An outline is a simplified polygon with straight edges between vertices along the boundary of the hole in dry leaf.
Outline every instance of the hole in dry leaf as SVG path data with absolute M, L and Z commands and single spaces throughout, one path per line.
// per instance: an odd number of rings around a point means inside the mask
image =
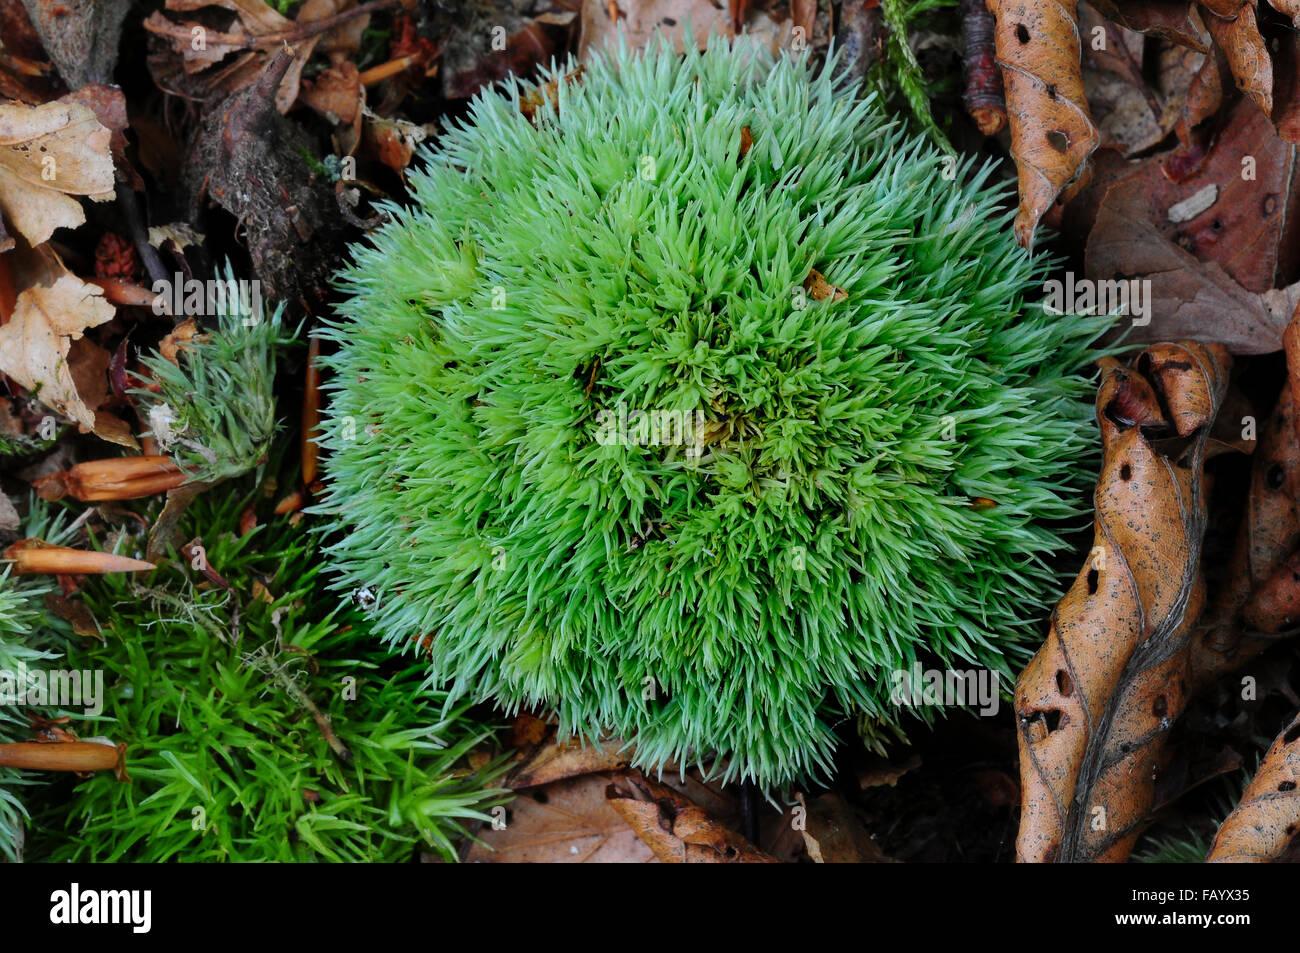
M 1046 92 L 1049 98 L 1055 100 L 1057 97 L 1057 90 L 1055 84 L 1048 84 L 1046 88 Z
M 1053 149 L 1061 153 L 1067 152 L 1069 147 L 1070 141 L 1068 135 L 1064 132 L 1060 130 L 1051 130 L 1046 135 L 1048 143 Z
M 1062 712 L 1059 710 L 1049 710 L 1041 714 L 1041 719 L 1047 728 L 1049 734 L 1058 730 L 1061 725 L 1062 719 Z
M 1154 700 L 1152 710 L 1155 717 L 1160 718 L 1164 718 L 1168 713 L 1168 706 L 1166 697 L 1162 695 Z
M 1094 594 L 1098 591 L 1099 575 L 1098 569 L 1090 569 L 1087 575 L 1087 583 L 1088 591 L 1090 595 Z
M 1122 465 L 1120 472 L 1120 478 L 1124 481 L 1130 481 L 1132 474 L 1131 466 L 1127 463 Z
M 1283 744 L 1288 745 L 1300 738 L 1300 723 L 1290 728 L 1283 737 Z
M 1288 792 L 1296 790 L 1296 783 L 1293 781 L 1283 781 L 1278 786 L 1278 792 Z
M 1015 31 L 1016 37 L 1021 44 L 1027 44 L 1031 38 L 1028 30 L 1024 24 L 1017 24 Z
M 1061 695 L 1068 697 L 1072 694 L 1073 686 L 1072 681 L 1068 673 L 1063 669 L 1056 672 L 1056 681 L 1058 689 Z
M 1273 463 L 1269 468 L 1266 474 L 1266 484 L 1269 490 L 1276 490 L 1281 488 L 1285 481 L 1285 471 L 1281 464 L 1277 463 Z

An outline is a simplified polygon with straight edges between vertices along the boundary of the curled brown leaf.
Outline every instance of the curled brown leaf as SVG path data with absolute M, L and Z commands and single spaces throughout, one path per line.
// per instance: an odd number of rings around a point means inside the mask
M 1020 745 L 1022 808 L 1016 855 L 1023 862 L 1119 860 L 1126 858 L 1152 804 L 1164 739 L 1187 699 L 1188 639 L 1204 599 L 1199 560 L 1207 510 L 1202 468 L 1208 436 L 1224 394 L 1230 359 L 1222 347 L 1182 343 L 1151 346 L 1130 367 L 1108 360 L 1096 403 L 1104 457 L 1095 492 L 1095 535 L 1090 557 L 1053 613 L 1048 639 L 1020 676 L 1015 693 Z
M 1060 196 L 1066 198 L 1086 182 L 1089 159 L 1101 140 L 1090 114 L 1083 85 L 1077 0 L 989 0 L 989 8 L 995 18 L 995 48 L 1005 87 L 1007 111 L 1011 132 L 1011 152 L 1017 166 L 1020 202 L 1014 227 L 1020 245 L 1031 248 L 1037 224 Z
M 1206 861 L 1212 863 L 1269 862 L 1277 859 L 1293 844 L 1300 829 L 1300 715 L 1273 742 L 1237 806 L 1221 825 Z

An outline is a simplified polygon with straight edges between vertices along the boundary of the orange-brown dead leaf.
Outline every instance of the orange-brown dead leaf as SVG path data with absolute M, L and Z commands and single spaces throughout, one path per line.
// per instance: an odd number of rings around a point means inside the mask
M 224 30 L 213 29 L 195 21 L 175 21 L 155 10 L 144 22 L 145 29 L 169 42 L 173 53 L 180 57 L 182 68 L 187 75 L 203 74 L 210 94 L 229 95 L 253 83 L 261 75 L 270 56 L 287 44 L 292 46 L 293 61 L 278 85 L 274 102 L 279 113 L 286 113 L 299 98 L 303 69 L 316 51 L 344 54 L 356 53 L 371 10 L 396 3 L 362 3 L 351 0 L 305 0 L 293 20 L 286 18 L 262 0 L 166 0 L 166 9 L 175 13 L 189 13 L 219 7 L 235 14 L 235 20 Z M 196 49 L 195 29 L 202 31 L 204 43 Z
M 1036 227 L 1058 197 L 1067 197 L 1086 182 L 1089 159 L 1101 141 L 1084 93 L 1076 0 L 989 0 L 988 6 L 995 18 L 995 45 L 997 61 L 1002 72 L 1011 136 L 1011 152 L 1017 166 L 1020 202 L 1014 227 L 1020 245 L 1031 248 Z
M 629 828 L 604 795 L 612 777 L 602 774 L 591 774 L 559 781 L 536 790 L 523 793 L 510 804 L 507 824 L 478 831 L 467 860 L 479 863 L 649 863 L 655 860 L 650 848 Z
M 1295 841 L 1300 829 L 1300 716 L 1297 716 L 1272 744 L 1237 806 L 1221 825 L 1207 859 L 1210 863 L 1269 862 L 1280 858 Z
M 1217 46 L 1222 50 L 1238 87 L 1251 98 L 1266 116 L 1271 116 L 1273 99 L 1273 79 L 1272 62 L 1265 42 L 1256 23 L 1255 0 L 1242 4 L 1234 17 L 1226 19 L 1212 13 L 1205 17 L 1206 24 Z
M 622 770 L 630 764 L 631 754 L 622 740 L 611 740 L 596 744 L 586 744 L 577 739 L 554 741 L 540 748 L 510 773 L 505 785 L 515 790 L 535 787 L 565 779 L 593 773 Z
M 1090 557 L 1055 610 L 1047 640 L 1019 678 L 1014 696 L 1019 729 L 1022 807 L 1016 854 L 1024 862 L 1125 860 L 1152 805 L 1164 739 L 1188 698 L 1189 635 L 1199 616 L 1204 595 L 1200 557 L 1206 514 L 1203 465 L 1208 437 L 1225 392 L 1230 359 L 1223 347 L 1188 343 L 1153 345 L 1129 367 L 1108 359 L 1096 403 L 1104 457 L 1095 492 L 1095 537 Z
M 530 121 L 534 120 L 536 114 L 542 107 L 549 105 L 558 110 L 559 106 L 559 90 L 561 78 L 553 78 L 543 85 L 532 89 L 520 97 L 519 104 L 520 112 Z M 580 80 L 585 68 L 580 65 L 562 77 L 563 83 L 568 84 Z
M 611 805 L 653 852 L 657 859 L 665 863 L 776 863 L 775 859 L 753 847 L 747 840 L 714 820 L 700 807 L 680 793 L 637 772 L 631 772 L 607 786 L 606 795 Z
M 836 302 L 847 299 L 848 295 L 846 291 L 833 285 L 817 270 L 813 268 L 805 280 L 804 287 L 812 299 L 818 301 L 829 299 Z
M 200 343 L 208 340 L 208 336 L 200 334 L 197 322 L 192 318 L 186 318 L 180 322 L 163 338 L 158 347 L 159 354 L 174 365 L 178 365 L 180 352 L 193 342 Z

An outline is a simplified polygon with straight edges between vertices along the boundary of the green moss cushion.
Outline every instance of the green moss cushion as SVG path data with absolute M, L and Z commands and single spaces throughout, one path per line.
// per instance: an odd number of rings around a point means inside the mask
M 427 654 L 431 680 L 478 700 L 557 713 L 565 732 L 632 739 L 642 765 L 702 762 L 723 774 L 776 785 L 827 768 L 841 712 L 897 726 L 906 712 L 890 702 L 891 673 L 918 660 L 1010 670 L 1031 642 L 1055 581 L 1042 559 L 1060 545 L 1052 525 L 1073 513 L 1091 409 L 1079 400 L 1097 321 L 1048 315 L 1022 298 L 1042 284 L 1042 268 L 1016 246 L 989 171 L 956 164 L 799 60 L 766 61 L 716 44 L 706 53 L 622 53 L 539 91 L 520 85 L 477 98 L 465 123 L 448 131 L 411 179 L 413 200 L 354 253 L 341 316 L 334 324 L 327 502 L 338 531 L 330 553 L 341 589 L 367 587 L 378 596 L 373 620 L 393 647 Z

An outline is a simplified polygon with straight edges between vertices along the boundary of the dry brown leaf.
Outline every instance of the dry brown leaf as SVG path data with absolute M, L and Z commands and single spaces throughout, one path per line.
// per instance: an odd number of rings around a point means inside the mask
M 609 784 L 605 795 L 615 810 L 650 848 L 658 860 L 665 863 L 776 863 L 776 859 L 756 849 L 738 834 L 725 827 L 684 795 L 637 772 L 630 772 Z
M 1203 262 L 1216 262 L 1248 292 L 1266 292 L 1291 276 L 1300 261 L 1300 222 L 1295 149 L 1278 139 L 1268 118 L 1247 102 L 1240 102 L 1231 112 L 1213 147 L 1195 174 L 1176 182 L 1165 175 L 1161 156 L 1145 160 L 1110 188 L 1122 190 L 1102 200 L 1114 206 L 1130 204 L 1129 217 L 1147 211 L 1149 224 L 1166 239 Z M 1092 247 L 1123 235 L 1105 233 L 1088 237 Z M 1212 198 L 1195 209 L 1192 199 Z M 1142 273 L 1130 266 L 1123 273 L 1130 276 Z
M 848 295 L 846 291 L 831 284 L 817 269 L 812 269 L 806 278 L 804 284 L 805 289 L 813 300 L 820 301 L 829 299 L 835 302 L 847 299 Z
M 519 106 L 520 112 L 531 121 L 539 109 L 549 105 L 558 110 L 559 106 L 559 98 L 560 78 L 556 77 L 538 87 L 529 90 L 519 98 Z M 579 81 L 583 75 L 584 67 L 580 65 L 562 77 L 565 84 Z
M 1263 151 L 1258 157 L 1258 181 L 1242 183 L 1226 171 L 1241 160 L 1231 150 L 1224 155 L 1218 202 L 1203 214 L 1175 228 L 1170 224 L 1154 169 L 1126 177 L 1111 186 L 1101 204 L 1086 248 L 1086 275 L 1093 280 L 1149 279 L 1149 324 L 1127 327 L 1128 341 L 1139 342 L 1176 338 L 1222 343 L 1238 354 L 1268 353 L 1280 349 L 1282 332 L 1300 300 L 1300 282 L 1281 289 L 1250 291 L 1225 268 L 1265 288 L 1290 240 L 1270 239 L 1265 231 L 1251 237 L 1232 224 L 1237 239 L 1219 240 L 1232 216 L 1241 216 L 1243 227 L 1258 228 L 1269 225 L 1271 216 L 1285 216 L 1294 198 L 1289 191 L 1294 165 L 1279 165 L 1277 183 L 1262 196 L 1254 192 L 1271 172 Z M 1183 185 L 1190 195 L 1212 180 L 1208 167 Z M 1246 109 L 1263 127 L 1268 122 L 1251 107 Z M 1286 234 L 1279 219 L 1274 236 Z M 1252 253 L 1242 254 L 1243 245 L 1253 247 Z M 1203 259 L 1187 249 L 1194 247 Z M 1241 202 L 1231 197 L 1241 192 Z
M 102 290 L 65 271 L 51 283 L 33 286 L 19 294 L 12 319 L 0 329 L 0 370 L 15 380 L 47 406 L 77 422 L 86 431 L 94 431 L 96 426 L 95 410 L 84 402 L 78 390 L 69 358 L 73 342 L 82 337 L 86 329 L 105 323 L 114 317 L 115 309 L 104 300 Z
M 1204 56 L 1200 66 L 1188 85 L 1175 129 L 1181 144 L 1187 148 L 1194 144 L 1193 132 L 1206 120 L 1217 114 L 1223 103 L 1223 86 L 1217 59 L 1213 56 Z
M 1290 18 L 1294 27 L 1300 30 L 1300 0 L 1269 0 L 1269 5 L 1275 10 Z
M 1278 859 L 1293 845 L 1300 830 L 1300 716 L 1297 716 L 1272 744 L 1235 809 L 1222 823 L 1207 858 L 1209 863 L 1269 862 Z
M 0 104 L 0 209 L 10 230 L 22 236 L 32 247 L 47 241 L 57 227 L 76 227 L 86 220 L 77 196 L 88 196 L 95 201 L 106 201 L 114 197 L 115 182 L 110 148 L 111 134 L 97 119 L 93 111 L 82 103 L 56 101 L 32 108 L 18 103 Z
M 610 775 L 594 774 L 564 780 L 521 795 L 510 804 L 503 828 L 484 829 L 475 834 L 481 842 L 471 846 L 467 860 L 482 863 L 643 863 L 655 861 L 652 851 L 628 826 L 606 798 L 605 790 L 612 780 Z
M 553 741 L 543 746 L 511 772 L 505 783 L 507 787 L 516 790 L 535 787 L 573 777 L 594 773 L 622 770 L 630 764 L 631 754 L 621 740 L 610 740 L 598 745 L 585 744 L 575 738 L 562 742 Z
M 1273 574 L 1254 590 L 1241 612 L 1241 622 L 1247 636 L 1254 636 L 1250 643 L 1258 646 L 1258 652 L 1268 648 L 1271 636 L 1276 637 L 1294 633 L 1300 620 L 1300 552 L 1293 552 L 1276 570 Z M 1244 653 L 1238 651 L 1237 661 L 1241 661 Z
M 303 68 L 317 50 L 347 55 L 359 49 L 361 33 L 369 22 L 369 13 L 348 16 L 361 5 L 353 0 L 305 0 L 293 21 L 288 19 L 261 0 L 167 0 L 166 9 L 175 13 L 188 13 L 220 6 L 236 15 L 234 21 L 226 30 L 215 30 L 194 21 L 174 21 L 156 10 L 143 22 L 146 29 L 170 42 L 173 53 L 178 54 L 185 74 L 203 74 L 209 94 L 229 95 L 251 85 L 262 74 L 272 53 L 286 44 L 292 44 L 293 59 L 277 87 L 275 102 L 278 112 L 287 113 L 299 97 Z M 325 30 L 312 24 L 343 17 L 337 25 Z M 195 36 L 202 36 L 202 45 L 196 49 Z
M 1145 0 L 1139 4 L 1126 0 L 1091 0 L 1091 4 L 1108 19 L 1130 30 L 1165 38 L 1176 44 L 1204 53 L 1209 51 L 1209 37 L 1192 0 Z
M 385 118 L 372 113 L 368 108 L 364 108 L 364 117 L 362 141 L 377 159 L 400 175 L 410 163 L 419 144 L 427 137 L 430 127 L 421 126 L 400 118 Z
M 1079 12 L 1080 31 L 1087 37 L 1100 29 L 1104 34 L 1105 44 L 1089 44 L 1085 47 L 1083 77 L 1089 107 L 1101 134 L 1103 147 L 1114 148 L 1126 157 L 1160 144 L 1168 131 L 1163 122 L 1162 109 L 1142 72 L 1145 41 L 1142 35 L 1105 20 L 1088 4 L 1081 4 Z
M 1036 226 L 1060 196 L 1064 201 L 1086 182 L 1088 161 L 1101 139 L 1090 115 L 1081 73 L 1081 47 L 1077 16 L 1077 0 L 989 0 L 988 5 L 995 18 L 995 45 L 998 64 L 1002 72 L 1011 134 L 1011 150 L 1018 172 L 1020 201 L 1015 224 L 1015 234 L 1022 247 L 1032 247 Z
M 85 638 L 93 638 L 104 641 L 103 631 L 93 613 L 77 595 L 66 596 L 55 592 L 46 592 L 44 599 L 44 604 L 47 610 L 70 625 L 77 636 Z
M 1242 5 L 1235 18 L 1227 19 L 1211 14 L 1206 17 L 1206 23 L 1216 44 L 1224 53 L 1237 86 L 1256 103 L 1265 116 L 1271 116 L 1273 79 L 1272 66 L 1267 47 L 1257 25 L 1253 1 Z
M 615 47 L 620 32 L 625 33 L 628 45 L 633 49 L 644 47 L 658 31 L 680 51 L 684 49 L 686 24 L 690 24 L 694 40 L 702 48 L 713 33 L 730 39 L 736 35 L 733 20 L 725 4 L 704 0 L 637 0 L 633 2 L 611 3 L 607 0 L 583 0 L 581 15 L 581 38 L 578 57 L 585 61 L 594 51 Z
M 1024 862 L 1125 860 L 1153 803 L 1164 738 L 1184 706 L 1188 689 L 1189 635 L 1199 615 L 1204 589 L 1199 562 L 1206 517 L 1203 464 L 1207 440 L 1225 391 L 1230 359 L 1222 347 L 1182 343 L 1153 345 L 1128 368 L 1108 358 L 1096 403 L 1104 457 L 1095 492 L 1095 538 L 1089 559 L 1053 613 L 1048 639 L 1019 678 L 1014 697 L 1019 726 L 1022 808 L 1016 854 Z
M 341 64 L 324 70 L 313 80 L 305 83 L 300 97 L 303 104 L 319 113 L 335 125 L 352 127 L 360 122 L 364 100 L 364 95 L 357 66 L 349 60 Z

